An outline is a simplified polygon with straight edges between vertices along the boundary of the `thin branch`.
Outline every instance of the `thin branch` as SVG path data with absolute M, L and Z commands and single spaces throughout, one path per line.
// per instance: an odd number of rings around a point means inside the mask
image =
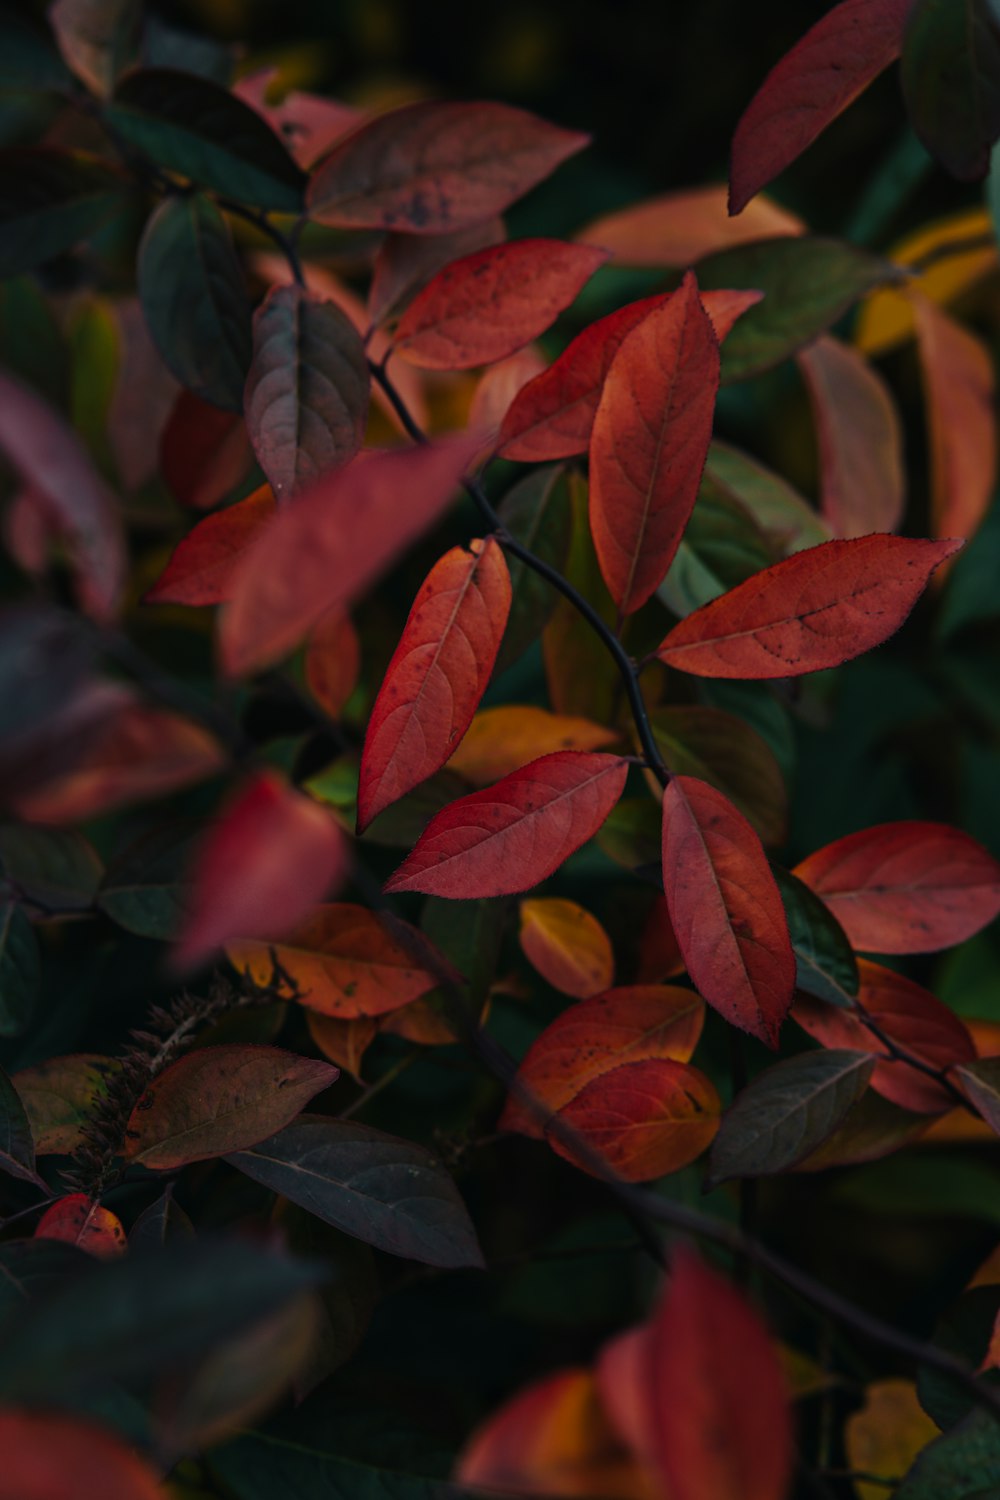
M 888 1054 L 888 1060 L 902 1062 L 931 1079 L 950 1095 L 956 1105 L 971 1113 L 968 1100 L 947 1075 L 946 1070 L 936 1067 L 898 1043 L 887 1033 L 860 1001 L 854 1000 L 853 1012 L 862 1025 L 886 1047 Z

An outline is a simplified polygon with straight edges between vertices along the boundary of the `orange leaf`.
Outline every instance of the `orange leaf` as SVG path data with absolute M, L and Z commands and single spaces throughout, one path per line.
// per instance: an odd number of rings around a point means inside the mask
M 239 560 L 257 537 L 265 523 L 274 515 L 276 507 L 270 486 L 265 484 L 243 500 L 199 522 L 177 546 L 164 572 L 144 597 L 145 603 L 173 603 L 197 606 L 213 605 L 228 599 L 233 574 Z
M 309 689 L 319 704 L 332 718 L 337 719 L 357 685 L 361 663 L 361 646 L 357 632 L 349 616 L 341 611 L 334 611 L 320 619 L 309 635 L 305 649 L 304 670 Z
M 306 1010 L 306 1020 L 312 1040 L 323 1054 L 353 1077 L 359 1083 L 363 1082 L 360 1071 L 364 1055 L 379 1030 L 378 1020 L 365 1016 L 345 1019 L 321 1014 L 312 1010 Z
M 512 585 L 503 553 L 495 538 L 473 542 L 469 549 L 454 547 L 434 566 L 417 595 L 369 719 L 361 765 L 358 795 L 358 828 L 360 832 L 383 810 L 444 765 L 468 726 L 490 679 L 510 609 Z
M 647 199 L 598 219 L 580 233 L 580 239 L 609 248 L 618 264 L 636 267 L 685 267 L 718 250 L 757 240 L 804 233 L 805 226 L 800 219 L 769 199 L 760 196 L 738 217 L 729 217 L 725 185 L 712 185 Z
M 622 615 L 639 608 L 662 581 L 676 552 L 696 498 L 710 440 L 719 373 L 718 342 L 690 272 L 679 293 L 647 317 L 625 338 L 608 371 L 593 424 L 590 447 L 590 517 L 595 547 L 604 579 Z
M 328 611 L 349 606 L 446 508 L 465 467 L 479 449 L 479 439 L 468 436 L 436 444 L 362 455 L 347 467 L 320 479 L 268 523 L 241 559 L 232 579 L 231 597 L 220 620 L 219 653 L 224 672 L 235 677 L 274 661 L 297 644 L 305 633 Z M 406 494 L 407 505 L 400 507 L 400 494 Z M 366 517 L 363 528 L 357 524 L 358 515 Z
M 156 1473 L 116 1436 L 89 1422 L 70 1416 L 6 1408 L 0 1412 L 0 1448 L 4 1456 L 0 1479 L 0 1500 L 163 1500 L 163 1490 Z
M 821 469 L 823 513 L 836 537 L 856 538 L 872 532 L 895 532 L 903 514 L 904 500 L 902 434 L 898 415 L 887 385 L 865 359 L 848 345 L 830 337 L 822 337 L 797 355 L 811 397 L 818 435 Z
M 942 824 L 918 821 L 901 821 L 873 826 L 837 840 L 807 857 L 794 871 L 829 907 L 857 949 L 886 954 L 930 952 L 960 943 L 990 923 L 1000 912 L 1000 863 L 966 833 Z
M 322 906 L 277 944 L 245 943 L 230 944 L 227 954 L 236 967 L 247 970 L 257 982 L 265 982 L 271 971 L 270 947 L 302 991 L 302 1002 L 309 1010 L 346 1020 L 364 1016 L 376 1016 L 396 1009 L 435 988 L 437 979 L 417 966 L 412 952 L 396 941 L 374 912 L 354 904 L 340 903 Z
M 474 252 L 444 267 L 412 301 L 397 325 L 393 346 L 403 358 L 422 368 L 461 371 L 504 359 L 543 333 L 572 301 L 601 264 L 609 257 L 603 249 L 538 238 L 507 242 Z
M 743 583 L 691 613 L 672 630 L 658 648 L 657 655 L 670 666 L 699 676 L 745 679 L 770 679 L 791 677 L 836 666 L 878 646 L 903 624 L 936 568 L 963 545 L 959 540 L 934 541 L 874 535 L 848 540 L 833 540 L 800 552 L 752 576 Z
M 938 1427 L 922 1408 L 914 1382 L 900 1379 L 889 1379 L 872 1383 L 865 1389 L 865 1405 L 847 1418 L 844 1433 L 845 1448 L 850 1466 L 857 1471 L 878 1475 L 901 1476 L 907 1473 L 920 1451 L 940 1435 Z M 883 1483 L 869 1483 L 859 1480 L 856 1484 L 858 1500 L 885 1500 L 886 1488 Z
M 127 1247 L 124 1229 L 117 1216 L 83 1193 L 73 1193 L 58 1200 L 48 1208 L 39 1220 L 35 1233 L 36 1238 L 66 1241 L 100 1259 L 113 1258 L 125 1253 Z
M 620 796 L 627 778 L 628 763 L 613 755 L 566 751 L 541 757 L 489 787 L 457 800 L 434 816 L 408 857 L 386 884 L 386 891 L 414 890 L 455 899 L 471 899 L 522 892 L 546 878 L 597 831 Z
M 448 768 L 476 786 L 484 786 L 518 769 L 540 755 L 562 750 L 595 750 L 619 738 L 615 731 L 583 718 L 553 714 L 536 707 L 511 705 L 483 710 L 475 715 L 461 743 L 448 762 Z
M 521 901 L 519 938 L 522 950 L 535 968 L 553 987 L 568 995 L 583 999 L 608 989 L 614 981 L 614 960 L 610 939 L 598 920 L 574 902 L 555 897 Z
M 209 830 L 199 850 L 192 876 L 191 902 L 174 955 L 175 966 L 192 968 L 220 948 L 240 938 L 276 939 L 295 926 L 346 873 L 349 857 L 345 834 L 322 806 L 290 787 L 275 771 L 263 770 L 246 782 Z
M 702 996 L 730 1022 L 773 1047 L 792 1000 L 796 968 L 782 901 L 759 839 L 753 828 L 722 794 L 694 777 L 673 776 L 663 798 L 663 881 L 672 924 L 691 979 Z

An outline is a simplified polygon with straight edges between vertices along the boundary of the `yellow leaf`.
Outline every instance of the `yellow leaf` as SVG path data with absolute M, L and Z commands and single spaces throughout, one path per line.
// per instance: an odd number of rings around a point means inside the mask
M 864 1408 L 848 1417 L 845 1433 L 846 1452 L 852 1469 L 897 1481 L 907 1472 L 918 1453 L 939 1434 L 937 1426 L 919 1405 L 915 1384 L 905 1380 L 893 1379 L 874 1383 L 867 1388 Z M 855 1487 L 860 1500 L 885 1500 L 886 1486 L 858 1481 Z
M 593 751 L 618 739 L 614 731 L 585 718 L 555 714 L 537 707 L 506 706 L 485 710 L 476 714 L 462 742 L 446 767 L 478 787 L 489 785 L 543 755 L 563 750 Z

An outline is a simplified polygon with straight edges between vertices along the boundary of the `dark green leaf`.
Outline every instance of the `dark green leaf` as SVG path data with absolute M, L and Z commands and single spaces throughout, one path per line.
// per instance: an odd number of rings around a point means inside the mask
M 536 469 L 518 481 L 506 494 L 499 510 L 502 521 L 512 536 L 544 561 L 561 571 L 565 564 L 569 547 L 572 522 L 570 501 L 563 466 L 551 465 Z M 557 596 L 551 585 L 513 556 L 508 556 L 512 593 L 511 609 L 495 667 L 497 675 L 513 664 L 539 636 L 554 608 Z
M 807 1157 L 832 1135 L 866 1087 L 876 1061 L 871 1054 L 833 1049 L 801 1054 L 778 1063 L 757 1075 L 726 1111 L 710 1152 L 709 1176 L 712 1187 L 732 1178 L 768 1175 L 785 1171 Z
M 955 176 L 966 181 L 979 179 L 988 171 L 990 147 L 1000 134 L 1000 32 L 987 0 L 914 0 L 907 25 L 901 61 L 901 79 L 904 97 L 914 131 L 933 156 Z
M 893 1493 L 894 1500 L 994 1500 L 1000 1488 L 1000 1421 L 984 1411 L 977 1410 L 958 1426 L 930 1443 L 917 1457 L 902 1483 Z
M 110 93 L 132 50 L 140 7 L 139 0 L 54 0 L 48 11 L 48 16 L 65 63 L 90 91 L 103 98 Z
M 196 1231 L 189 1217 L 174 1199 L 172 1186 L 168 1185 L 161 1196 L 138 1216 L 128 1236 L 128 1247 L 130 1252 L 155 1248 L 176 1242 L 184 1242 L 193 1239 Z
M 88 909 L 93 903 L 102 873 L 99 857 L 86 839 L 74 831 L 19 824 L 0 825 L 0 866 L 7 878 L 30 903 L 60 911 Z
M 767 742 L 743 720 L 722 709 L 693 705 L 678 705 L 655 709 L 649 719 L 665 765 L 675 774 L 698 777 L 723 792 L 748 819 L 765 844 L 781 844 L 786 834 L 787 796 L 781 770 Z
M 777 561 L 761 530 L 747 509 L 708 474 L 702 480 L 697 501 L 667 576 L 657 591 L 659 598 L 676 614 L 682 617 Z
M 424 903 L 421 914 L 421 930 L 467 982 L 471 1013 L 478 1017 L 486 1000 L 490 986 L 494 979 L 510 903 L 503 898 L 489 898 L 470 901 L 463 907 L 463 922 L 455 922 L 453 903 L 442 898 L 428 897 Z
M 325 1453 L 318 1452 L 264 1433 L 254 1433 L 212 1453 L 209 1466 L 238 1500 L 273 1500 L 277 1496 L 307 1500 L 462 1500 L 463 1492 L 442 1481 L 420 1477 Z
M 329 1266 L 330 1278 L 319 1295 L 318 1306 L 320 1310 L 311 1358 L 296 1377 L 295 1390 L 299 1399 L 347 1361 L 359 1346 L 369 1326 L 378 1297 L 379 1285 L 374 1255 L 369 1246 L 331 1227 L 294 1205 L 284 1202 L 279 1208 L 277 1220 L 293 1252 L 314 1261 L 322 1261 Z
M 13 751 L 19 737 L 32 735 L 62 708 L 81 683 L 94 659 L 94 647 L 70 612 L 30 605 L 6 610 L 0 617 L 0 740 Z
M 123 200 L 123 178 L 105 163 L 80 153 L 65 152 L 45 147 L 12 147 L 0 152 L 0 277 L 16 275 L 69 250 L 94 232 Z
M 257 1146 L 224 1158 L 256 1181 L 282 1195 L 331 1225 L 390 1253 L 427 1264 L 449 1267 L 482 1266 L 482 1256 L 466 1208 L 450 1176 L 432 1153 L 412 1143 L 354 1123 L 305 1116 Z
M 127 75 L 116 91 L 108 116 L 116 132 L 162 167 L 176 172 L 203 186 L 263 209 L 296 213 L 301 212 L 304 177 L 275 133 L 254 110 L 223 88 L 206 79 L 167 68 L 138 70 Z
M 0 1170 L 18 1178 L 45 1186 L 35 1171 L 35 1154 L 30 1125 L 23 1105 L 18 1094 L 6 1073 L 0 1070 Z
M 185 877 L 190 866 L 192 833 L 189 827 L 172 825 L 156 831 L 137 843 L 109 868 L 98 897 L 98 906 L 120 926 L 137 935 L 163 941 L 175 938 L 185 909 L 186 891 Z
M 146 66 L 153 68 L 170 68 L 207 78 L 224 87 L 230 85 L 237 47 L 209 36 L 176 28 L 164 22 L 160 16 L 148 15 L 145 22 L 142 44 L 143 59 Z
M 61 405 L 65 399 L 68 381 L 66 342 L 47 301 L 33 277 L 26 275 L 0 282 L 0 362 L 16 376 L 33 387 L 53 404 Z
M 30 1019 L 37 995 L 40 981 L 40 957 L 35 931 L 20 905 L 11 902 L 0 904 L 0 1036 L 18 1036 L 24 1031 Z
M 60 90 L 71 86 L 71 77 L 51 44 L 51 38 L 30 23 L 11 6 L 4 5 L 0 10 L 0 89 L 11 88 L 41 90 L 49 89 Z
M 783 900 L 796 961 L 796 984 L 798 989 L 834 1005 L 849 1008 L 859 989 L 857 962 L 852 948 L 840 924 L 820 899 L 797 876 L 777 867 L 774 872 Z
M 899 277 L 890 264 L 845 242 L 811 237 L 789 237 L 757 242 L 714 253 L 698 263 L 696 270 L 701 289 L 756 289 L 764 293 L 763 300 L 743 315 L 726 338 L 722 351 L 722 378 L 725 383 L 740 380 L 775 366 L 831 326 L 856 301 L 876 287 Z
M 656 864 L 661 860 L 662 846 L 662 819 L 657 805 L 650 798 L 623 798 L 614 808 L 596 835 L 596 843 L 608 857 L 630 869 Z
M 990 1347 L 996 1321 L 1000 1311 L 1000 1286 L 982 1285 L 967 1290 L 948 1308 L 935 1327 L 932 1341 L 934 1345 L 956 1356 L 973 1370 L 980 1370 Z M 975 1407 L 971 1394 L 941 1373 L 925 1366 L 918 1371 L 917 1387 L 920 1403 L 936 1423 L 943 1429 L 954 1427 Z M 985 1383 L 1000 1392 L 1000 1370 L 991 1367 L 980 1375 Z
M 788 707 L 766 683 L 703 679 L 696 684 L 699 700 L 737 715 L 758 732 L 770 746 L 787 780 L 793 780 L 797 759 L 797 740 Z
M 197 193 L 165 200 L 150 219 L 139 248 L 138 285 L 147 326 L 166 364 L 177 379 L 198 397 L 228 410 L 242 411 L 244 386 L 252 355 L 251 309 L 244 285 L 242 268 L 234 250 L 225 219 L 211 200 Z
M 955 559 L 949 570 L 940 609 L 936 618 L 937 632 L 942 639 L 947 639 L 966 627 L 984 620 L 995 619 L 1000 615 L 1000 595 L 995 584 L 1000 572 L 1000 503 L 995 501 L 978 529 Z M 994 220 L 1000 224 L 1000 153 L 997 153 L 991 188 L 999 196 Z

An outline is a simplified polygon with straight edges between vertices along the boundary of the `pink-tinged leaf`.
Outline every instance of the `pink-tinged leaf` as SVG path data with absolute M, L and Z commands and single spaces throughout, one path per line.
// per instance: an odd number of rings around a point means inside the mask
M 915 312 L 931 449 L 931 508 L 935 535 L 969 538 L 975 533 L 989 508 L 997 473 L 997 442 L 995 404 L 996 385 L 992 360 L 983 342 L 925 297 L 915 295 L 912 300 Z
M 0 1448 L 5 1456 L 0 1481 L 0 1500 L 163 1500 L 164 1491 L 158 1474 L 117 1436 L 86 1419 L 48 1412 L 29 1411 L 8 1407 L 0 1412 Z
M 177 501 L 186 508 L 198 510 L 212 509 L 222 501 L 245 479 L 253 463 L 253 453 L 242 416 L 211 405 L 186 391 L 181 391 L 161 436 L 159 461 L 164 480 Z
M 489 682 L 509 612 L 512 592 L 509 572 L 499 545 L 493 537 L 472 542 L 470 550 L 454 547 L 434 566 L 418 593 L 370 716 L 360 768 L 357 827 L 360 833 L 383 810 L 444 765 L 468 727 Z
M 905 25 L 911 0 L 843 0 L 817 22 L 772 69 L 740 119 L 732 145 L 730 184 L 730 213 L 739 214 L 759 190 L 777 176 L 808 147 L 901 52 Z
M 339 140 L 362 123 L 364 116 L 361 111 L 333 99 L 293 90 L 284 94 L 279 103 L 271 103 L 268 97 L 279 76 L 278 68 L 267 67 L 240 78 L 231 91 L 258 112 L 282 139 L 298 165 L 306 170 Z
M 965 832 L 934 822 L 902 821 L 878 825 L 841 838 L 808 856 L 794 871 L 830 909 L 857 950 L 888 954 L 931 952 L 961 943 L 989 924 L 1000 912 L 1000 863 Z
M 835 667 L 881 644 L 904 623 L 935 569 L 964 544 L 958 539 L 935 541 L 877 534 L 855 539 L 830 541 L 800 552 L 762 571 L 689 615 L 668 634 L 656 653 L 667 665 L 702 677 L 774 680 Z
M 646 1425 L 656 1438 L 656 1464 L 670 1500 L 787 1500 L 793 1456 L 791 1414 L 785 1374 L 776 1349 L 758 1315 L 725 1278 L 709 1268 L 690 1250 L 680 1246 L 673 1254 L 673 1271 L 650 1330 L 647 1401 L 654 1409 L 654 1420 Z
M 491 434 L 491 453 L 493 435 L 498 433 L 509 409 L 522 390 L 546 369 L 548 364 L 536 345 L 530 345 L 487 369 L 478 381 L 469 410 L 469 425 Z
M 361 646 L 357 631 L 346 613 L 335 611 L 323 617 L 311 631 L 306 646 L 304 668 L 307 683 L 314 698 L 332 718 L 337 719 L 357 685 L 361 662 Z
M 971 1062 L 976 1056 L 975 1044 L 967 1028 L 936 996 L 903 976 L 862 958 L 859 962 L 860 987 L 857 1001 L 883 1035 L 927 1066 L 944 1071 L 953 1065 Z M 890 1047 L 853 1012 L 801 994 L 793 1005 L 792 1017 L 806 1032 L 828 1048 L 847 1048 L 889 1059 Z M 871 1081 L 872 1089 L 902 1108 L 919 1113 L 942 1113 L 954 1107 L 954 1095 L 927 1073 L 900 1058 L 877 1062 Z
M 873 532 L 894 533 L 902 517 L 905 495 L 902 434 L 897 411 L 888 387 L 864 357 L 852 347 L 830 337 L 822 337 L 799 354 L 798 362 L 811 398 L 818 436 L 821 476 L 822 511 L 835 537 L 856 538 Z
M 441 269 L 453 261 L 504 240 L 507 233 L 502 219 L 495 217 L 453 233 L 425 236 L 402 233 L 387 233 L 375 254 L 368 300 L 368 316 L 371 323 L 379 324 L 425 286 Z
M 543 881 L 595 834 L 620 796 L 627 778 L 628 763 L 614 755 L 566 751 L 539 758 L 490 787 L 455 801 L 432 819 L 409 856 L 387 883 L 386 891 L 413 890 L 460 900 L 519 893 Z
M 252 360 L 243 399 L 250 442 L 279 502 L 353 457 L 363 441 L 369 406 L 370 378 L 364 344 L 350 319 L 332 302 L 324 301 L 297 285 L 274 286 L 254 315 Z
M 73 1193 L 58 1200 L 47 1209 L 40 1219 L 35 1231 L 35 1238 L 60 1240 L 74 1245 L 100 1259 L 114 1258 L 126 1252 L 127 1244 L 124 1228 L 116 1215 L 83 1193 Z
M 696 499 L 709 445 L 719 376 L 719 343 L 700 298 L 694 276 L 689 272 L 679 292 L 662 307 L 648 315 L 623 341 L 608 370 L 593 425 L 590 447 L 590 521 L 601 572 L 622 615 L 638 610 L 663 580 L 675 554 Z
M 520 902 L 519 939 L 522 951 L 539 974 L 560 992 L 581 999 L 597 995 L 609 989 L 614 981 L 614 957 L 610 938 L 598 919 L 575 902 L 561 898 L 544 897 Z
M 125 1131 L 123 1156 L 152 1170 L 170 1170 L 250 1147 L 290 1124 L 313 1097 L 337 1081 L 338 1068 L 270 1045 L 226 1044 L 200 1048 L 170 1065 L 144 1090 L 129 1118 Z
M 425 369 L 467 370 L 504 359 L 543 333 L 572 301 L 608 255 L 603 249 L 548 239 L 522 239 L 489 247 L 446 265 L 411 302 L 397 325 L 392 347 L 406 360 Z
M 252 776 L 223 811 L 203 841 L 192 873 L 190 906 L 174 956 L 176 967 L 191 968 L 234 939 L 278 939 L 297 924 L 347 873 L 349 854 L 346 836 L 325 808 L 290 787 L 277 773 L 267 769 Z
M 0 371 L 0 452 L 31 492 L 36 502 L 44 506 L 50 527 L 65 539 L 72 565 L 77 595 L 86 612 L 101 623 L 112 620 L 119 610 L 124 586 L 126 563 L 124 538 L 116 499 L 95 468 L 78 437 L 40 396 L 7 374 Z
M 673 929 L 690 976 L 700 994 L 731 1023 L 773 1047 L 793 998 L 796 966 L 781 898 L 759 838 L 749 823 L 721 793 L 694 777 L 673 776 L 663 798 L 663 881 Z
M 145 603 L 170 603 L 194 606 L 208 606 L 224 602 L 229 596 L 232 577 L 239 561 L 259 535 L 263 526 L 275 515 L 276 505 L 269 485 L 263 485 L 243 500 L 200 521 L 176 547 L 165 570 L 144 597 Z
M 317 164 L 307 191 L 308 215 L 325 224 L 343 228 L 371 228 L 429 235 L 454 232 L 497 215 L 590 142 L 587 135 L 561 129 L 525 111 L 502 104 L 427 101 L 400 107 L 362 125 Z
M 305 634 L 327 611 L 346 608 L 424 531 L 444 512 L 466 467 L 481 445 L 477 436 L 469 435 L 431 445 L 364 454 L 348 467 L 323 477 L 272 519 L 241 560 L 232 580 L 230 599 L 220 621 L 219 650 L 222 667 L 228 676 L 238 676 L 274 661 L 297 644 Z
M 605 380 L 614 358 L 627 336 L 649 315 L 669 303 L 676 293 L 667 293 L 634 302 L 593 323 L 576 337 L 555 363 L 526 385 L 518 394 L 504 419 L 496 451 L 498 456 L 525 462 L 540 462 L 586 453 Z M 702 304 L 721 343 L 738 316 L 761 299 L 755 291 L 721 291 L 702 293 Z
M 759 197 L 736 219 L 728 214 L 726 186 L 717 185 L 657 196 L 604 216 L 587 226 L 577 237 L 586 242 L 607 247 L 617 264 L 634 267 L 686 267 L 713 252 L 756 240 L 804 233 L 806 226 L 800 219 L 769 199 Z

